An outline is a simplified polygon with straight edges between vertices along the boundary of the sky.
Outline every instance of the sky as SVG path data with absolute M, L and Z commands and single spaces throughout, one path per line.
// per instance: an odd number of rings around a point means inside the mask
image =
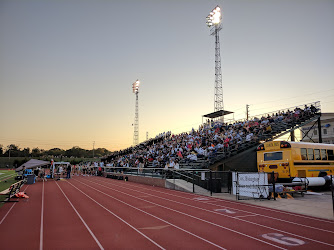
M 234 111 L 229 119 L 245 119 L 246 104 L 250 105 L 250 116 L 316 101 L 321 101 L 322 112 L 334 112 L 334 1 L 326 0 L 163 0 L 1 0 L 0 5 L 0 144 L 6 146 L 13 143 L 22 148 L 26 147 L 48 149 L 56 147 L 66 149 L 76 146 L 88 149 L 103 147 L 113 151 L 130 147 L 133 142 L 135 107 L 135 96 L 132 91 L 132 83 L 139 79 L 141 83 L 139 91 L 139 141 L 154 137 L 161 132 L 170 131 L 175 134 L 196 129 L 201 124 L 203 115 L 214 111 L 215 51 L 214 39 L 206 25 L 206 15 L 219 4 L 223 12 L 223 28 L 220 32 L 220 39 L 224 103 L 225 110 Z

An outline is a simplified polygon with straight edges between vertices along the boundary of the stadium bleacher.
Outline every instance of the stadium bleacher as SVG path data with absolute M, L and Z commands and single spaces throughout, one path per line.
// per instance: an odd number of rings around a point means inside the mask
M 107 166 L 116 167 L 136 167 L 140 164 L 145 167 L 176 168 L 192 168 L 199 169 L 208 168 L 218 162 L 229 158 L 258 145 L 260 141 L 266 141 L 275 139 L 290 132 L 295 129 L 312 121 L 320 116 L 320 102 L 310 104 L 302 105 L 291 108 L 276 111 L 256 116 L 248 120 L 238 121 L 231 123 L 222 123 L 218 121 L 208 120 L 196 130 L 175 135 L 170 132 L 165 132 L 134 147 L 131 147 L 124 150 L 114 152 L 110 155 L 102 159 Z

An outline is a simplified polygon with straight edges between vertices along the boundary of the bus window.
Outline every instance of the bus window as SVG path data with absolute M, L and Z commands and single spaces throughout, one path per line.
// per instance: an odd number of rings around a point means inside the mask
M 283 152 L 274 152 L 270 153 L 264 153 L 264 161 L 282 160 L 283 156 Z
M 303 160 L 307 160 L 307 152 L 306 148 L 301 148 L 301 159 Z
M 333 150 L 327 150 L 328 156 L 328 160 L 334 160 L 334 154 Z
M 314 160 L 314 156 L 313 149 L 307 149 L 308 159 L 309 160 Z
M 314 149 L 314 152 L 315 160 L 321 160 L 320 154 L 320 150 L 318 149 Z
M 327 158 L 326 149 L 321 149 L 321 159 L 323 160 L 327 160 Z

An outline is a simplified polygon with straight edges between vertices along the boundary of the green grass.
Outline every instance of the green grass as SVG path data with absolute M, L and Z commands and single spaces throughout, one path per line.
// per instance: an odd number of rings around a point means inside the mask
M 13 183 L 17 182 L 17 180 L 15 180 L 15 177 L 16 175 L 14 170 L 0 170 L 0 191 L 2 191 L 10 187 Z M 0 195 L 0 201 L 2 201 L 6 199 L 6 196 L 4 195 Z M 13 174 L 15 174 L 8 179 L 6 178 Z M 0 206 L 1 207 L 3 203 L 1 203 Z M 5 180 L 6 179 L 8 180 Z

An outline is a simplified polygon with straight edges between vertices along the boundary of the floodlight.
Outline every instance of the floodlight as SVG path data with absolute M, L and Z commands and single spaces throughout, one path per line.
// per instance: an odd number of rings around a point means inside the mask
M 140 82 L 138 79 L 133 83 L 133 93 L 138 93 Z
M 210 30 L 211 35 L 215 36 L 215 86 L 214 103 L 214 107 L 215 111 L 217 111 L 224 110 L 223 97 L 222 75 L 221 68 L 220 47 L 219 36 L 219 32 L 222 28 L 221 21 L 222 23 L 222 12 L 220 7 L 216 6 L 209 14 L 206 18 L 206 23 Z M 222 123 L 223 121 L 223 116 L 222 118 Z
M 221 10 L 219 6 L 218 6 L 214 8 L 209 14 L 206 18 L 207 20 L 212 22 L 213 23 L 209 24 L 208 25 L 210 28 L 213 24 L 217 26 L 221 23 Z

